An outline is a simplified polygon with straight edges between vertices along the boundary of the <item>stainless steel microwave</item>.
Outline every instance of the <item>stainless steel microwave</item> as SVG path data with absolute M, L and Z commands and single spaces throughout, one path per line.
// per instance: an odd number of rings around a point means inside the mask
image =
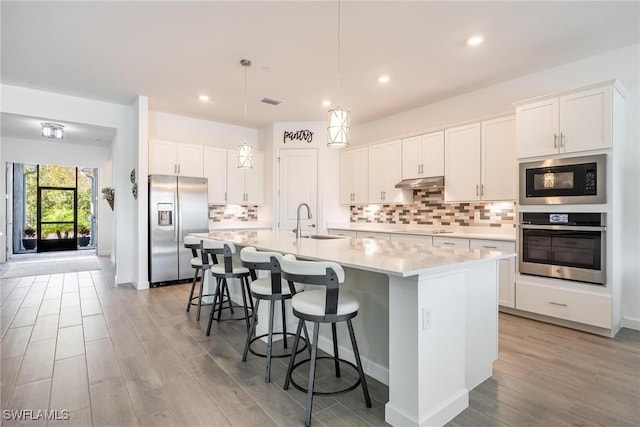
M 597 204 L 606 203 L 606 154 L 566 158 L 549 159 L 541 161 L 520 163 L 519 168 L 520 172 L 519 183 L 519 201 L 521 205 L 575 204 Z

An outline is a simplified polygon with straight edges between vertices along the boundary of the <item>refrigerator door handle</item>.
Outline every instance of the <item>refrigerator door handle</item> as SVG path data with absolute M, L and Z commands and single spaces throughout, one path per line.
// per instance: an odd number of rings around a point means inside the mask
M 183 221 L 182 214 L 182 203 L 180 191 L 178 191 L 178 196 L 177 194 L 178 199 L 177 214 L 177 228 L 176 226 L 177 234 L 177 242 L 182 242 L 183 238 L 182 231 L 183 231 L 182 222 Z
M 179 229 L 178 231 L 179 222 L 179 218 L 176 218 L 178 221 L 174 221 L 174 242 L 178 242 L 179 236 Z M 178 203 L 178 198 L 177 194 L 174 194 L 174 214 L 176 214 L 179 212 Z

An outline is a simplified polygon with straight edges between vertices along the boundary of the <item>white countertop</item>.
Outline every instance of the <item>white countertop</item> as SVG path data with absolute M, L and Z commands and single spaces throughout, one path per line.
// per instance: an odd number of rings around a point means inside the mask
M 370 223 L 343 223 L 341 224 L 331 224 L 327 225 L 327 229 L 355 231 L 377 232 L 395 234 L 400 234 L 424 236 L 452 237 L 463 238 L 492 240 L 509 241 L 514 242 L 516 239 L 516 229 L 508 230 L 495 230 L 488 227 L 451 227 L 427 225 L 392 224 Z M 447 233 L 439 233 L 435 231 L 445 230 Z
M 276 251 L 285 254 L 289 253 L 307 259 L 337 262 L 343 266 L 403 277 L 412 276 L 436 269 L 446 269 L 456 265 L 479 262 L 499 258 L 509 258 L 516 254 L 484 249 L 471 249 L 451 247 L 431 247 L 423 245 L 400 242 L 379 241 L 374 239 L 344 238 L 326 240 L 304 239 L 297 240 L 291 232 L 258 231 L 194 233 L 195 236 L 230 241 L 241 247 L 253 246 L 261 250 Z

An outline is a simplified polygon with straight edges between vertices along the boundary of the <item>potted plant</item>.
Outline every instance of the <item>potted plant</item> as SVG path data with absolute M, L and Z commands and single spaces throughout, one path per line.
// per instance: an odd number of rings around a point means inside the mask
M 88 246 L 90 242 L 90 229 L 86 227 L 82 227 L 78 229 L 79 238 L 78 236 L 78 245 L 82 247 Z
M 23 230 L 23 236 L 22 243 L 25 250 L 31 250 L 35 249 L 36 245 L 36 230 L 30 227 L 28 227 Z
M 114 206 L 114 201 L 115 193 L 114 188 L 110 187 L 105 187 L 101 189 L 102 195 L 102 196 L 109 204 L 112 210 L 113 210 Z

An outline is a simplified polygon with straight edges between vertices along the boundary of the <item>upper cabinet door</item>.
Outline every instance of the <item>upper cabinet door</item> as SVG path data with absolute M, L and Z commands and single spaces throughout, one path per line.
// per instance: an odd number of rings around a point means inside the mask
M 354 179 L 354 151 L 343 151 L 339 153 L 339 203 L 343 205 L 349 205 L 353 203 Z
M 238 168 L 238 153 L 234 150 L 227 150 L 227 204 L 232 204 L 239 205 L 246 204 L 245 199 L 245 169 Z
M 423 137 L 421 134 L 420 136 L 413 137 L 402 140 L 402 179 L 406 179 L 419 178 L 421 175 L 422 151 Z
M 476 123 L 469 125 L 447 129 L 445 133 L 445 202 L 474 201 L 480 199 L 480 186 L 481 132 L 481 123 Z
M 177 144 L 177 153 L 178 175 L 188 177 L 203 177 L 203 145 Z
M 149 140 L 149 174 L 173 175 L 177 175 L 177 166 L 178 162 L 177 157 L 177 143 L 168 141 L 156 140 Z
M 559 113 L 558 98 L 550 99 L 516 107 L 516 126 L 517 158 L 523 158 L 541 156 L 553 154 L 559 152 Z
M 225 194 L 226 196 L 227 168 L 227 150 L 218 148 L 208 147 L 203 147 L 203 175 L 208 181 L 208 203 L 211 204 L 221 205 L 226 204 Z
M 440 131 L 424 135 L 423 136 L 422 147 L 421 176 L 423 177 L 444 176 L 445 162 L 445 144 L 444 131 Z
M 245 169 L 245 200 L 244 204 L 257 205 L 264 205 L 264 194 L 265 190 L 264 183 L 264 153 L 253 152 L 253 169 Z
M 518 178 L 515 148 L 516 128 L 514 115 L 482 122 L 482 163 L 481 167 L 482 173 L 481 200 L 516 200 Z
M 353 150 L 354 155 L 353 162 L 353 169 L 354 173 L 353 178 L 353 188 L 354 198 L 353 203 L 368 203 L 368 148 Z
M 383 144 L 383 154 L 382 165 L 384 173 L 383 203 L 408 203 L 412 202 L 413 190 L 402 190 L 394 186 L 402 180 L 402 144 L 400 140 L 391 142 Z M 371 150 L 369 154 L 371 157 Z
M 563 96 L 559 98 L 559 112 L 561 137 L 559 143 L 562 152 L 574 152 L 610 148 L 612 144 L 612 86 L 607 86 Z
M 386 159 L 386 149 L 385 144 L 381 144 L 369 147 L 368 157 L 369 161 L 368 170 L 368 203 L 384 203 L 384 191 L 386 187 L 385 171 L 387 167 L 391 166 L 390 161 L 392 159 Z

